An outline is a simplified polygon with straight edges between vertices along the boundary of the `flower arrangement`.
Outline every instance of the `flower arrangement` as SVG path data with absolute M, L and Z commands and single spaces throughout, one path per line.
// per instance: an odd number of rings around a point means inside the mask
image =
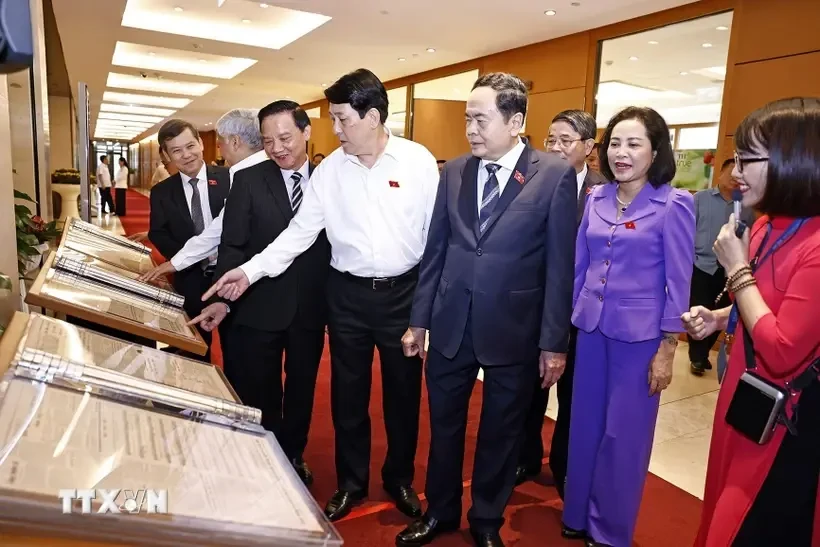
M 48 244 L 62 235 L 62 224 L 55 220 L 47 223 L 37 215 L 33 215 L 28 206 L 20 204 L 15 204 L 15 218 L 18 265 L 18 274 L 22 279 L 29 272 L 35 269 L 39 266 L 42 255 L 48 248 Z M 37 202 L 25 193 L 14 190 L 14 198 L 32 203 Z
M 80 185 L 80 174 L 78 170 L 74 169 L 59 169 L 51 173 L 51 180 L 52 184 L 73 184 Z M 96 183 L 96 176 L 90 173 L 91 185 Z

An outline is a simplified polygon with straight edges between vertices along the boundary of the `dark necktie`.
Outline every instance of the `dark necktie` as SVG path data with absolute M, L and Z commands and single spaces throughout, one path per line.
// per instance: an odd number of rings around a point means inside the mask
M 490 217 L 498 201 L 499 195 L 499 186 L 496 173 L 501 166 L 492 163 L 485 166 L 490 176 L 484 186 L 482 200 L 479 214 L 480 232 L 483 233 L 487 226 Z
M 188 181 L 191 186 L 193 191 L 191 201 L 191 216 L 194 226 L 195 235 L 199 235 L 204 229 L 204 221 L 201 203 L 200 194 L 197 187 L 198 179 L 193 178 Z
M 300 182 L 303 176 L 298 172 L 294 172 L 291 176 L 291 180 L 293 181 L 293 190 L 291 200 L 292 209 L 295 216 L 301 203 L 303 197 L 303 193 Z

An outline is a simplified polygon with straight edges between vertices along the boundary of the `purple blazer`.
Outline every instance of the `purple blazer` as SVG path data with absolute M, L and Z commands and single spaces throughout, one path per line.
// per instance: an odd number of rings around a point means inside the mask
M 620 219 L 616 220 L 616 183 L 605 183 L 595 187 L 588 199 L 576 242 L 576 250 L 572 324 L 589 333 L 598 328 L 606 337 L 625 342 L 640 342 L 660 337 L 662 332 L 680 332 L 684 330 L 680 317 L 689 307 L 690 285 L 694 260 L 694 240 L 696 227 L 693 196 L 687 191 L 676 189 L 667 184 L 655 189 L 651 184 L 645 185 Z

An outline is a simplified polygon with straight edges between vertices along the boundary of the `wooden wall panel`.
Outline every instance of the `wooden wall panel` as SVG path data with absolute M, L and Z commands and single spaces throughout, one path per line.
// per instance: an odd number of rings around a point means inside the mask
M 769 0 L 741 0 L 739 8 L 735 14 L 733 24 L 733 32 L 737 32 L 738 44 L 735 61 L 737 64 L 816 51 L 820 51 L 820 0 L 792 0 L 777 2 Z
M 220 154 L 217 145 L 216 133 L 214 129 L 210 131 L 200 132 L 200 136 L 203 142 L 204 148 L 203 158 L 206 164 L 210 165 Z
M 725 135 L 732 135 L 743 118 L 754 110 L 773 100 L 795 96 L 820 96 L 820 52 L 812 53 L 734 66 L 733 79 L 729 95 L 724 95 L 723 106 L 726 111 Z
M 543 150 L 543 143 L 548 134 L 549 126 L 553 117 L 561 111 L 568 109 L 583 109 L 584 102 L 585 86 L 576 88 L 530 95 L 529 99 L 526 126 L 526 133 L 532 137 L 532 146 Z
M 321 153 L 326 156 L 339 147 L 339 140 L 333 132 L 331 122 L 329 118 L 317 118 L 311 119 L 311 137 L 308 143 L 308 154 L 310 159 L 317 153 Z
M 587 64 L 590 37 L 588 32 L 576 34 L 496 54 L 485 58 L 483 64 L 483 73 L 500 71 L 513 73 L 523 79 L 533 81 L 532 94 L 586 86 Z
M 465 116 L 466 102 L 462 101 L 435 100 L 430 99 L 415 99 L 414 104 L 413 140 L 423 145 L 438 159 L 449 161 L 470 151 L 465 132 Z

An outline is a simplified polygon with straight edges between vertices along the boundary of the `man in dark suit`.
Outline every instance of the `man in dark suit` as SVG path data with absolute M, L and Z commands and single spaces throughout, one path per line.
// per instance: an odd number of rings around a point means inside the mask
M 196 128 L 188 122 L 180 119 L 171 119 L 160 128 L 157 138 L 162 151 L 180 171 L 153 187 L 150 196 L 150 222 L 148 236 L 150 240 L 163 256 L 169 259 L 179 252 L 189 239 L 201 233 L 220 213 L 230 190 L 229 172 L 227 168 L 206 166 L 203 157 L 203 144 Z M 175 273 L 173 283 L 175 290 L 185 297 L 184 309 L 190 318 L 196 317 L 203 308 L 201 298 L 211 284 L 216 259 L 211 257 L 185 270 Z M 204 357 L 196 356 L 209 362 L 210 356 L 211 333 L 200 328 L 200 333 L 209 347 L 208 352 Z
M 591 114 L 581 110 L 568 110 L 559 113 L 553 118 L 545 144 L 546 150 L 566 160 L 575 168 L 577 185 L 577 221 L 579 225 L 583 215 L 587 197 L 592 187 L 605 181 L 603 176 L 588 167 L 586 162 L 595 145 L 596 123 Z M 571 326 L 569 348 L 566 369 L 557 384 L 558 414 L 552 438 L 549 456 L 549 463 L 559 495 L 563 500 L 564 486 L 567 467 L 571 402 L 577 328 Z M 538 475 L 541 470 L 544 453 L 542 429 L 550 392 L 539 379 L 535 381 L 540 385 L 535 389 L 523 432 L 524 436 L 516 473 L 516 484 L 520 484 Z
M 442 532 L 458 528 L 461 516 L 463 456 L 469 399 L 480 367 L 483 371 L 483 403 L 472 483 L 473 504 L 467 516 L 476 545 L 499 547 L 504 508 L 513 489 L 522 427 L 538 373 L 548 386 L 557 381 L 563 371 L 569 341 L 576 220 L 576 175 L 567 162 L 525 145 L 518 136 L 526 116 L 527 92 L 522 80 L 509 74 L 493 73 L 478 78 L 466 106 L 467 136 L 473 153 L 448 162 L 442 175 L 408 330 L 402 340 L 406 354 L 424 353 L 425 331 L 430 332 L 426 377 L 430 409 L 431 437 L 426 490 L 429 506 L 425 515 L 398 535 L 397 545 L 424 545 Z
M 224 359 L 226 375 L 244 403 L 262 410 L 262 426 L 273 432 L 304 483 L 311 484 L 313 476 L 303 458 L 311 419 L 316 379 L 323 349 L 327 316 L 326 287 L 330 261 L 330 246 L 323 231 L 317 239 L 281 276 L 264 278 L 255 284 L 238 301 L 230 303 L 231 323 L 227 329 Z M 293 101 L 279 100 L 261 109 L 258 115 L 265 152 L 274 161 L 264 161 L 236 172 L 225 211 L 215 279 L 246 262 L 263 250 L 283 232 L 298 210 L 314 166 L 308 160 L 305 148 L 311 129 L 309 116 Z M 229 305 L 217 296 L 197 319 L 210 331 L 225 318 Z M 282 382 L 282 356 L 284 351 L 286 381 Z

